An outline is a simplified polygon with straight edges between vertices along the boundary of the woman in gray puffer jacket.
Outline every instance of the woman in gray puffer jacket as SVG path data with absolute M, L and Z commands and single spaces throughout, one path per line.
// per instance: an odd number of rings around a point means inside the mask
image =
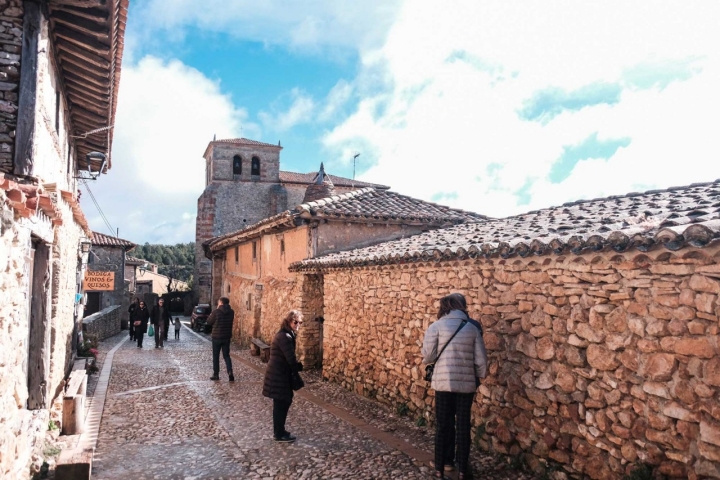
M 468 318 L 466 301 L 463 295 L 456 293 L 441 298 L 437 321 L 430 325 L 425 334 L 422 350 L 424 364 L 436 363 L 431 385 L 435 392 L 436 422 L 435 455 L 436 477 L 443 478 L 443 469 L 452 469 L 453 459 L 457 460 L 460 480 L 471 478 L 471 471 L 468 464 L 470 445 L 470 421 L 471 407 L 479 380 L 487 375 L 487 356 L 481 328 L 477 322 Z M 455 453 L 455 436 L 456 418 L 457 420 L 457 457 Z

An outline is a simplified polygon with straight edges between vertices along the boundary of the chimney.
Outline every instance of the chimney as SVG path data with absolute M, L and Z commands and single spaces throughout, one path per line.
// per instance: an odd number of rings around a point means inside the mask
M 333 184 L 329 177 L 325 172 L 323 163 L 321 163 L 320 169 L 312 184 L 308 185 L 304 196 L 303 203 L 306 203 L 336 195 L 336 192 Z

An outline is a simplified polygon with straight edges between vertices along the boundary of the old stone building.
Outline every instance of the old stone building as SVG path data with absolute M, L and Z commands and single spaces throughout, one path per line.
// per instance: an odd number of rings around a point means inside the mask
M 254 337 L 269 342 L 277 331 L 279 323 L 291 308 L 301 308 L 307 320 L 299 335 L 298 354 L 307 366 L 319 365 L 322 361 L 323 276 L 296 274 L 287 270 L 290 264 L 304 259 L 415 235 L 428 230 L 455 224 L 483 220 L 483 216 L 426 202 L 382 189 L 369 187 L 338 194 L 333 183 L 322 167 L 314 180 L 307 188 L 301 204 L 242 229 L 210 240 L 203 245 L 207 257 L 213 259 L 212 304 L 221 296 L 228 296 L 236 313 L 235 338 L 243 343 Z
M 88 271 L 103 272 L 112 272 L 114 276 L 114 284 L 112 290 L 96 290 L 86 287 L 86 302 L 84 312 L 85 317 L 111 306 L 118 305 L 122 307 L 121 319 L 128 320 L 127 310 L 129 306 L 130 296 L 135 290 L 131 288 L 133 282 L 126 275 L 126 255 L 136 247 L 135 243 L 116 237 L 110 236 L 97 232 L 92 232 L 92 250 L 89 255 L 87 266 Z
M 238 139 L 214 140 L 209 143 L 204 155 L 206 167 L 206 188 L 198 200 L 196 227 L 196 264 L 194 273 L 196 300 L 201 303 L 209 303 L 212 273 L 211 262 L 203 255 L 202 244 L 212 238 L 233 232 L 294 207 L 302 202 L 308 185 L 317 177 L 316 172 L 308 173 L 280 171 L 280 146 L 240 138 Z M 343 193 L 360 188 L 371 187 L 382 190 L 388 187 L 329 175 L 337 193 Z
M 405 404 L 414 415 L 432 418 L 434 393 L 423 379 L 420 348 L 425 330 L 435 319 L 439 298 L 456 290 L 469 298 L 470 314 L 482 322 L 490 361 L 488 377 L 483 381 L 472 410 L 479 444 L 498 453 L 523 454 L 533 467 L 543 458 L 559 463 L 566 472 L 595 479 L 618 479 L 636 464 L 645 463 L 659 467 L 660 472 L 672 478 L 720 478 L 720 241 L 720 181 L 699 185 L 571 203 L 508 218 L 463 224 L 369 247 L 312 258 L 290 265 L 298 284 L 321 283 L 323 312 L 323 376 L 356 392 L 392 405 Z
M 59 0 L 39 1 L 1 0 L 0 8 L 0 440 L 0 478 L 28 478 L 31 464 L 40 460 L 51 402 L 60 392 L 74 354 L 75 341 L 82 315 L 77 299 L 85 266 L 91 233 L 78 200 L 77 179 L 80 175 L 98 175 L 110 168 L 111 126 L 114 120 L 120 71 L 127 0 L 74 2 Z M 88 133 L 102 128 L 101 134 Z

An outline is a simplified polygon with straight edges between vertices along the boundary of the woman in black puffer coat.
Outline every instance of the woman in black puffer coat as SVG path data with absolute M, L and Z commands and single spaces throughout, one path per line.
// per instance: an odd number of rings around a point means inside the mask
M 293 392 L 291 384 L 291 374 L 304 370 L 302 363 L 297 361 L 295 353 L 297 331 L 302 323 L 302 314 L 296 310 L 291 310 L 284 319 L 280 330 L 273 339 L 270 349 L 270 356 L 264 379 L 263 395 L 273 399 L 273 417 L 274 439 L 279 442 L 293 442 L 297 438 L 285 430 L 285 424 L 288 412 L 293 400 Z

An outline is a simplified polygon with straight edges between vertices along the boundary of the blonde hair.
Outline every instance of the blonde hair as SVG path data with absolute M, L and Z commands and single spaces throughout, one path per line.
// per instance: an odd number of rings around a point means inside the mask
M 294 330 L 292 327 L 292 323 L 297 320 L 302 320 L 302 313 L 298 310 L 291 310 L 282 321 L 282 328 L 289 330 Z

